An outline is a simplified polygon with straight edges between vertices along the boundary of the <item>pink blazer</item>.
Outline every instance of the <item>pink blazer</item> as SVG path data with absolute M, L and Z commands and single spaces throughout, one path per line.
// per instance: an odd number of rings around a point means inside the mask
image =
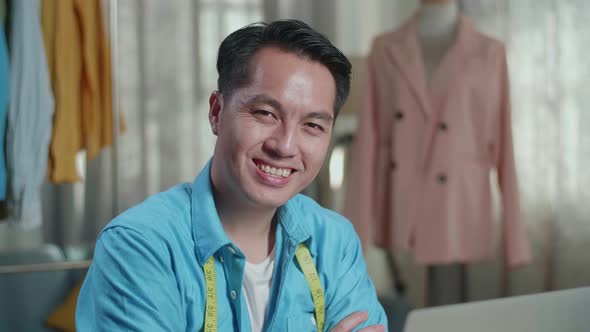
M 347 180 L 346 207 L 344 213 L 354 224 L 363 242 L 390 249 L 411 249 L 418 264 L 468 263 L 491 259 L 495 256 L 490 181 L 490 170 L 496 168 L 502 196 L 502 244 L 507 263 L 511 266 L 526 264 L 531 259 L 526 229 L 521 219 L 512 139 L 508 73 L 504 46 L 500 42 L 480 34 L 466 16 L 460 18 L 456 40 L 434 73 L 429 88 L 425 81 L 425 72 L 416 30 L 416 15 L 398 30 L 378 36 L 374 41 L 368 60 L 368 77 L 363 107 L 359 115 L 359 129 L 352 147 Z

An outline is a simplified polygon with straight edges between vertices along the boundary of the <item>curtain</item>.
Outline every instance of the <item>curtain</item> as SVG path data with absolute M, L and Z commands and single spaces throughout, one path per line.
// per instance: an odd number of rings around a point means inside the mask
M 534 253 L 533 265 L 510 273 L 507 286 L 508 294 L 517 294 L 590 285 L 590 265 L 586 254 L 590 249 L 590 153 L 590 131 L 587 127 L 590 117 L 585 106 L 590 98 L 590 63 L 586 60 L 590 50 L 590 29 L 586 26 L 590 16 L 590 3 L 582 0 L 555 0 L 481 1 L 463 1 L 463 9 L 482 31 L 506 42 L 511 80 L 514 143 L 520 184 L 523 213 L 528 226 Z M 490 267 L 474 267 L 471 272 L 471 293 L 474 298 L 497 295 L 485 292 L 483 285 L 499 283 L 498 274 L 490 273 Z

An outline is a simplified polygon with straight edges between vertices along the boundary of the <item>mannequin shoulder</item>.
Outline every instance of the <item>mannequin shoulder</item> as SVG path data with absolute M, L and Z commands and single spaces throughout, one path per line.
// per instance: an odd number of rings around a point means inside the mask
M 490 56 L 496 56 L 505 54 L 506 50 L 504 42 L 498 39 L 478 31 L 476 31 L 476 37 L 477 43 L 481 53 Z
M 410 32 L 411 34 L 409 22 L 407 22 L 397 27 L 392 30 L 387 31 L 377 35 L 373 39 L 371 49 L 371 53 L 379 52 L 385 49 L 397 44 L 401 42 L 407 37 Z

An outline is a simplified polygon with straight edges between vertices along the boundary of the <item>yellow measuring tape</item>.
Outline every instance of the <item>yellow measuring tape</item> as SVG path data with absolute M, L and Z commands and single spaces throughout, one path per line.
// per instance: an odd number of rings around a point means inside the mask
M 325 301 L 322 286 L 310 253 L 307 247 L 303 243 L 298 245 L 295 255 L 303 271 L 305 277 L 310 288 L 315 308 L 316 323 L 319 332 L 323 331 L 323 328 L 325 320 Z
M 315 308 L 315 314 L 317 329 L 319 332 L 323 331 L 323 327 L 325 322 L 325 303 L 323 289 L 319 277 L 308 248 L 303 243 L 297 247 L 295 255 L 301 267 L 310 289 Z M 216 279 L 214 262 L 214 258 L 212 255 L 204 266 L 205 279 L 206 285 L 206 303 L 204 332 L 217 332 L 218 328 L 218 320 L 216 288 Z
M 204 269 L 206 288 L 206 304 L 205 317 L 204 330 L 207 332 L 216 332 L 218 327 L 218 319 L 216 285 L 216 275 L 215 270 L 214 259 L 213 254 L 204 265 Z

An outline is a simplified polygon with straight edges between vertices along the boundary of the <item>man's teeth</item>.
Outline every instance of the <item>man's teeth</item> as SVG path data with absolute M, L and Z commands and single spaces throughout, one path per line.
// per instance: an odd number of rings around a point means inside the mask
M 292 170 L 290 169 L 284 169 L 271 167 L 267 165 L 258 164 L 258 168 L 264 172 L 271 175 L 279 176 L 283 177 L 287 177 L 291 174 Z

